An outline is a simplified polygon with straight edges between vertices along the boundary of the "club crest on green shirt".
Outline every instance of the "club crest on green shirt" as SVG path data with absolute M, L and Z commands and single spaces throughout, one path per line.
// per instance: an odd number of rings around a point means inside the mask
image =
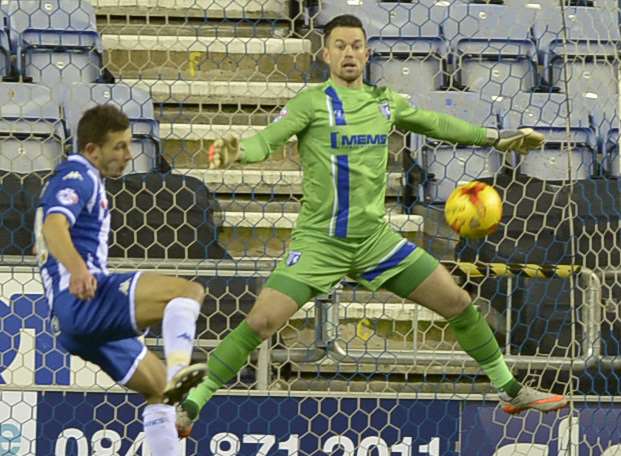
M 289 268 L 297 263 L 298 263 L 301 257 L 302 253 L 298 251 L 291 251 L 288 256 L 286 263 Z
M 387 120 L 390 120 L 391 118 L 391 111 L 390 106 L 388 102 L 383 102 L 379 104 L 379 109 L 381 113 L 385 116 Z

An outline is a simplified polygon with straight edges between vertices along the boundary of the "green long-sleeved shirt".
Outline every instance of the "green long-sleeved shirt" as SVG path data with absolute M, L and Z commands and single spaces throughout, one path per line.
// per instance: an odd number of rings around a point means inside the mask
M 414 106 L 404 97 L 388 88 L 364 85 L 360 90 L 337 87 L 329 80 L 322 84 L 305 90 L 291 100 L 272 124 L 256 135 L 241 142 L 244 162 L 255 162 L 265 160 L 269 154 L 283 146 L 291 136 L 296 135 L 303 169 L 303 203 L 296 229 L 321 230 L 337 237 L 363 237 L 369 235 L 383 222 L 386 182 L 387 178 L 388 136 L 393 127 L 460 144 L 484 145 L 486 141 L 486 129 L 448 115 L 424 110 Z

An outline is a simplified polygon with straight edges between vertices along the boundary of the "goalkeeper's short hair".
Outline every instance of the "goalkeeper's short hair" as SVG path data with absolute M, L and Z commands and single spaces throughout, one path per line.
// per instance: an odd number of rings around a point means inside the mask
M 326 24 L 324 28 L 324 42 L 327 43 L 330 35 L 333 30 L 338 27 L 358 28 L 361 29 L 365 37 L 367 36 L 366 31 L 361 21 L 358 17 L 348 14 L 340 15 L 335 17 Z

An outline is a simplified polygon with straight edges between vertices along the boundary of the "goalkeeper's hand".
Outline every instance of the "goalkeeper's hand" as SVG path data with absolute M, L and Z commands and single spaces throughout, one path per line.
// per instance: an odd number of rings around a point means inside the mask
M 522 155 L 528 154 L 530 150 L 540 148 L 544 142 L 544 136 L 530 128 L 523 128 L 516 130 L 504 130 L 496 131 L 492 137 L 490 143 L 493 147 L 500 151 L 507 152 L 514 151 Z M 497 137 L 494 140 L 493 136 Z
M 226 168 L 236 161 L 240 160 L 241 156 L 239 139 L 235 136 L 231 135 L 227 135 L 213 142 L 208 151 L 209 169 L 217 169 Z

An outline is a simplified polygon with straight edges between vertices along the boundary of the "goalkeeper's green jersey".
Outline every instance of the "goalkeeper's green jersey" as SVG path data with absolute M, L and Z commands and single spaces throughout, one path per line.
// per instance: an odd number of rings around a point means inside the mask
M 388 88 L 365 85 L 358 89 L 342 88 L 329 80 L 322 84 L 306 89 L 289 101 L 272 124 L 258 134 L 241 142 L 244 163 L 265 160 L 269 154 L 283 146 L 291 136 L 296 135 L 303 169 L 303 202 L 296 229 L 319 230 L 340 238 L 369 236 L 384 222 L 385 209 L 384 205 L 387 180 L 388 138 L 393 127 L 456 143 L 482 145 L 486 143 L 486 129 L 451 116 L 424 110 L 412 105 L 406 98 Z

